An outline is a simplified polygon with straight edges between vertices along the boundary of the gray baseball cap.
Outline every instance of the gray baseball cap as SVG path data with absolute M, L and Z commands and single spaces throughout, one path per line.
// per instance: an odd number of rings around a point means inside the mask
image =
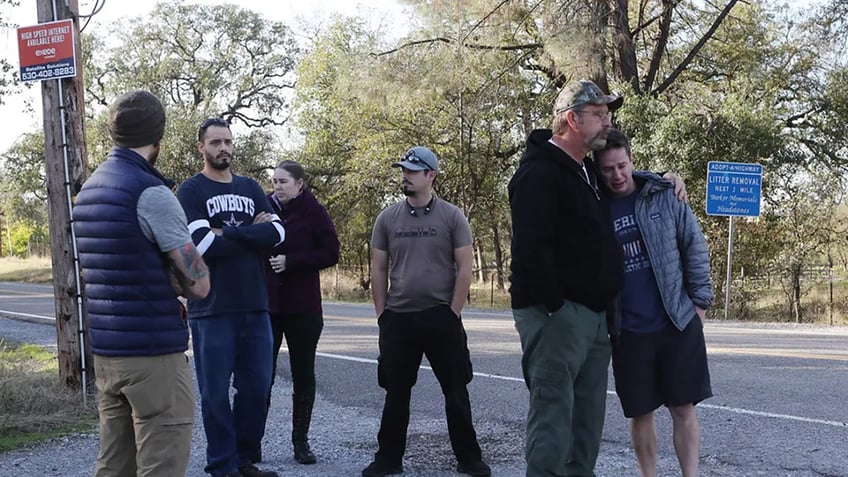
M 554 115 L 584 104 L 608 105 L 610 112 L 618 109 L 623 103 L 623 98 L 618 95 L 605 95 L 596 84 L 588 80 L 580 80 L 567 86 L 561 90 L 557 97 L 554 108 Z
M 438 159 L 435 153 L 426 147 L 420 146 L 415 146 L 407 151 L 401 159 L 401 161 L 393 163 L 391 167 L 402 167 L 412 171 L 428 170 L 438 172 Z

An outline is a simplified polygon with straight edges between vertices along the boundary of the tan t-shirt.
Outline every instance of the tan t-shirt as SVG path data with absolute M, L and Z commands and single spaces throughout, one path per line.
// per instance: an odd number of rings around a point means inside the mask
M 424 208 L 419 208 L 414 216 L 405 200 L 383 210 L 376 219 L 372 233 L 371 244 L 374 248 L 388 252 L 390 267 L 388 296 L 386 308 L 396 312 L 408 312 L 421 311 L 442 304 L 451 304 L 456 275 L 456 267 L 453 250 L 472 244 L 471 230 L 467 219 L 459 208 L 439 198 L 435 198 L 429 212 L 425 213 Z

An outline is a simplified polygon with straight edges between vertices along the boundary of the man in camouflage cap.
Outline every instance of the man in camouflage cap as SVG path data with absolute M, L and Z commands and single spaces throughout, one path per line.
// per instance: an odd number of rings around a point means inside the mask
M 611 112 L 617 109 L 623 104 L 623 98 L 617 95 L 605 95 L 596 84 L 588 80 L 579 80 L 579 81 L 569 85 L 561 90 L 557 98 L 554 108 L 554 115 L 556 115 L 570 109 L 587 104 L 602 105 L 606 104 Z
M 536 129 L 530 135 L 519 166 L 508 186 L 513 226 L 511 292 L 513 314 L 522 345 L 522 365 L 525 382 L 530 392 L 526 437 L 527 476 L 594 476 L 605 414 L 607 371 L 611 352 L 605 312 L 620 289 L 622 272 L 621 259 L 603 198 L 599 192 L 595 167 L 587 153 L 604 147 L 613 111 L 622 105 L 622 97 L 604 94 L 592 81 L 580 80 L 564 88 L 556 98 L 552 129 Z

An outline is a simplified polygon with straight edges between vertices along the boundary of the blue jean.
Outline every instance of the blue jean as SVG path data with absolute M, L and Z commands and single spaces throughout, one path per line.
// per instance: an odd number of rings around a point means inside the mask
M 250 463 L 251 456 L 260 448 L 264 428 L 266 400 L 271 381 L 272 335 L 269 317 L 267 312 L 252 312 L 240 314 L 202 318 L 190 320 L 196 372 L 201 398 L 202 417 L 207 440 L 207 465 L 204 470 L 215 477 L 235 472 L 239 466 Z M 235 392 L 231 408 L 230 401 L 230 378 Z

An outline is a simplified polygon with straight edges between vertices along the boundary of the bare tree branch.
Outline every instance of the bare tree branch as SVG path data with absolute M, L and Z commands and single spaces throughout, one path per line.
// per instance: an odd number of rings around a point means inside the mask
M 665 91 L 688 66 L 698 53 L 712 36 L 739 0 L 730 0 L 708 30 L 696 44 L 684 59 L 663 82 L 660 86 L 653 90 L 651 94 L 658 95 Z
M 498 5 L 494 7 L 491 11 L 482 18 L 465 34 L 463 38 L 463 42 L 481 25 L 490 17 L 495 13 L 503 6 L 511 0 L 502 0 Z
M 659 70 L 662 59 L 667 47 L 670 34 L 670 29 L 673 14 L 679 0 L 662 0 L 663 9 L 662 11 L 659 32 L 651 58 L 645 80 L 645 90 L 649 92 L 652 88 Z
M 637 95 L 641 94 L 635 48 L 633 37 L 630 32 L 628 14 L 628 0 L 612 0 L 613 8 L 613 43 L 615 51 L 614 59 L 616 72 L 620 80 L 630 83 Z
M 543 47 L 543 43 L 533 43 L 517 45 L 484 45 L 473 43 L 463 42 L 462 46 L 466 48 L 483 50 L 511 51 L 529 49 L 535 49 Z M 397 52 L 403 49 L 424 44 L 442 43 L 451 44 L 456 43 L 456 40 L 445 37 L 437 37 L 428 39 L 412 41 L 403 44 L 396 48 L 382 52 L 376 53 L 372 53 L 371 56 L 377 57 L 389 55 Z

